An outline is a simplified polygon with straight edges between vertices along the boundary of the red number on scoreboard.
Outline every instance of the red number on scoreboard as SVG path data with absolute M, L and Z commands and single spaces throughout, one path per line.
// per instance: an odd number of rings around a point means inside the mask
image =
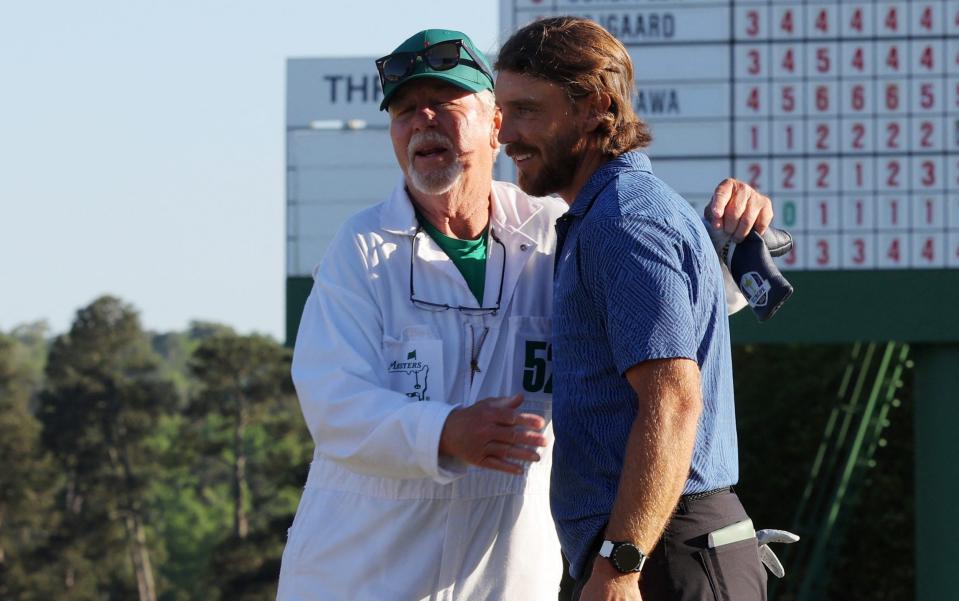
M 783 258 L 783 262 L 787 265 L 791 266 L 796 264 L 797 260 L 797 254 L 796 256 L 795 246 L 793 246 L 785 257 Z
M 862 199 L 857 199 L 855 205 L 856 216 L 855 220 L 857 225 L 863 225 L 863 203 Z
M 935 105 L 935 100 L 933 84 L 929 83 L 923 83 L 920 87 L 920 106 L 924 109 L 932 109 Z
M 793 163 L 785 163 L 783 166 L 783 176 L 782 185 L 784 189 L 791 189 L 795 188 L 794 178 L 797 169 Z
M 898 13 L 897 8 L 894 6 L 889 8 L 889 9 L 884 20 L 884 24 L 887 29 L 894 32 L 898 30 Z
M 898 47 L 894 45 L 890 46 L 886 56 L 885 63 L 891 70 L 898 71 L 900 68 L 900 63 L 899 56 Z
M 865 88 L 862 84 L 853 85 L 851 99 L 851 108 L 855 111 L 860 111 L 864 109 L 865 105 Z
M 850 28 L 856 31 L 861 32 L 863 31 L 863 14 L 862 9 L 857 7 L 853 12 L 850 19 Z
M 829 108 L 829 99 L 828 86 L 820 85 L 816 87 L 815 101 L 816 109 L 821 112 L 827 111 Z
M 758 11 L 754 10 L 749 10 L 746 14 L 747 21 L 746 34 L 749 36 L 754 37 L 758 35 L 760 31 L 760 20 Z
M 932 137 L 934 133 L 934 123 L 927 121 L 925 121 L 920 124 L 920 129 L 922 136 L 920 142 L 920 146 L 927 148 L 931 148 L 935 145 L 932 142 Z
M 923 173 L 922 179 L 920 181 L 921 185 L 925 187 L 931 187 L 936 183 L 935 166 L 935 162 L 927 160 L 921 163 L 921 169 Z
M 794 49 L 791 47 L 786 49 L 781 65 L 784 70 L 794 74 L 795 70 Z
M 863 264 L 865 261 L 865 244 L 863 239 L 858 238 L 853 241 L 855 252 L 852 258 L 853 263 L 858 264 Z
M 928 70 L 930 71 L 934 70 L 934 55 L 932 46 L 926 46 L 920 55 L 919 63 Z
M 898 178 L 901 170 L 901 167 L 898 161 L 890 161 L 887 165 L 887 186 L 895 188 L 900 186 Z M 895 216 L 896 212 L 895 209 L 896 205 L 896 201 L 893 201 L 893 215 Z M 895 219 L 893 219 L 893 223 L 895 223 Z
M 828 33 L 829 31 L 828 12 L 823 8 L 818 14 L 814 22 L 814 27 L 820 31 L 824 33 Z
M 780 29 L 785 32 L 790 33 L 794 33 L 794 24 L 793 13 L 792 9 L 786 9 L 780 21 Z
M 782 89 L 782 110 L 785 112 L 793 112 L 795 108 L 795 96 L 794 92 L 795 90 L 793 86 L 784 86 Z
M 934 261 L 934 240 L 931 238 L 926 238 L 923 244 L 921 252 L 921 256 L 925 259 L 930 263 Z
M 891 243 L 887 252 L 887 257 L 895 263 L 899 263 L 901 258 L 900 253 L 900 243 L 898 238 L 896 238 L 891 241 Z
M 886 149 L 899 149 L 899 138 L 901 131 L 900 125 L 896 122 L 889 122 L 886 127 L 887 133 L 887 138 Z
M 858 161 L 855 164 L 855 168 L 856 188 L 862 188 L 864 183 L 863 166 L 862 162 Z M 858 213 L 861 217 L 861 200 L 857 200 L 857 204 L 856 204 Z M 861 220 L 857 220 L 857 223 L 861 222 Z
M 893 83 L 886 84 L 885 93 L 886 108 L 891 111 L 898 110 L 900 101 L 899 88 L 897 84 Z
M 828 73 L 831 65 L 828 47 L 821 47 L 816 49 L 816 60 L 817 58 L 816 68 L 819 73 Z
M 852 57 L 851 64 L 855 69 L 861 72 L 864 71 L 864 51 L 863 47 L 857 47 L 854 52 Z
M 856 149 L 862 149 L 863 145 L 862 141 L 864 137 L 865 133 L 865 126 L 861 123 L 857 123 L 852 124 L 853 138 L 852 143 L 852 147 Z
M 818 176 L 816 183 L 816 187 L 824 189 L 829 187 L 828 180 L 828 176 L 830 171 L 829 164 L 821 162 L 816 165 L 816 169 Z
M 760 64 L 760 54 L 758 50 L 754 49 L 750 49 L 747 53 L 747 56 L 750 61 L 747 68 L 747 72 L 752 75 L 756 75 L 760 73 L 761 69 Z
M 829 246 L 828 241 L 824 240 L 818 240 L 816 245 L 819 253 L 816 258 L 816 263 L 819 265 L 825 265 L 829 263 Z
M 926 6 L 923 10 L 920 19 L 920 26 L 928 31 L 932 31 L 934 24 L 932 7 Z
M 758 127 L 754 125 L 751 128 L 751 141 L 752 149 L 754 150 L 758 149 Z
M 759 181 L 762 171 L 760 165 L 755 163 L 751 163 L 748 167 L 750 178 L 749 182 L 750 186 L 758 190 L 760 188 Z
M 794 134 L 792 125 L 787 125 L 785 129 L 786 135 L 786 147 L 790 150 L 794 148 Z
M 820 220 L 822 226 L 828 226 L 828 206 L 826 202 L 820 200 L 819 204 L 820 212 Z
M 817 150 L 829 150 L 829 142 L 828 140 L 830 131 L 828 125 L 820 123 L 816 127 L 816 132 L 817 136 L 816 145 Z
M 927 225 L 933 225 L 934 221 L 934 205 L 932 199 L 925 199 L 926 219 Z
M 752 87 L 747 97 L 746 103 L 747 107 L 751 108 L 755 111 L 759 111 L 760 107 L 759 92 L 759 87 Z

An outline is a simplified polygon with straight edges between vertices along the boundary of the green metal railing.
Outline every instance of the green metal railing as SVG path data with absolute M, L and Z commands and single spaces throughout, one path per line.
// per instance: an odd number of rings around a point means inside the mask
M 889 423 L 891 409 L 899 405 L 896 393 L 901 386 L 904 371 L 912 367 L 909 344 L 888 342 L 884 343 L 855 343 L 841 382 L 836 402 L 827 421 L 822 440 L 813 463 L 807 485 L 800 499 L 791 528 L 803 537 L 802 541 L 783 550 L 783 561 L 788 571 L 800 577 L 771 582 L 770 599 L 805 601 L 825 599 L 828 591 L 830 571 L 842 546 L 849 515 L 860 499 L 863 485 L 870 469 L 876 466 L 874 458 L 877 449 L 885 445 L 882 433 Z

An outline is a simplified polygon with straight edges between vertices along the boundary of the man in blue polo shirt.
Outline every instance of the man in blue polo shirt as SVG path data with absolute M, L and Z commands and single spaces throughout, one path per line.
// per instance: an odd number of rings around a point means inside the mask
M 747 516 L 731 487 L 739 479 L 729 332 L 722 275 L 705 228 L 689 203 L 653 175 L 648 157 L 637 150 L 650 144 L 650 132 L 632 111 L 633 72 L 628 52 L 611 34 L 590 20 L 562 17 L 537 21 L 516 32 L 502 47 L 497 64 L 497 102 L 504 114 L 500 138 L 517 167 L 520 187 L 532 195 L 559 193 L 572 207 L 559 221 L 554 282 L 553 353 L 555 442 L 550 502 L 563 549 L 577 583 L 573 599 L 645 599 L 649 601 L 724 599 L 746 601 L 765 599 L 765 574 Z

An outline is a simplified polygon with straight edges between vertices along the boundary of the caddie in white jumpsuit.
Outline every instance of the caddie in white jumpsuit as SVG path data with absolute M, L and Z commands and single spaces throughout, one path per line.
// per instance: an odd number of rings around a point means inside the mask
M 493 82 L 488 63 L 463 33 L 441 30 L 419 32 L 378 63 L 391 120 L 391 136 L 404 177 L 386 201 L 356 214 L 341 228 L 314 274 L 315 283 L 302 316 L 293 359 L 293 377 L 306 422 L 317 449 L 283 556 L 278 595 L 280 601 L 556 600 L 563 566 L 549 507 L 551 371 L 550 324 L 555 219 L 567 209 L 561 199 L 529 197 L 512 184 L 490 181 L 499 121 L 491 101 Z M 485 240 L 485 270 L 479 299 L 462 271 L 427 230 L 438 230 L 447 237 Z M 726 213 L 756 217 L 756 202 L 768 211 L 769 200 L 756 194 L 745 203 L 729 202 Z

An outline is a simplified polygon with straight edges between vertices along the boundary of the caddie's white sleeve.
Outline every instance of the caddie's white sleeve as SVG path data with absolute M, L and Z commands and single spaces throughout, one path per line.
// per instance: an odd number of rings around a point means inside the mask
M 380 477 L 407 478 L 429 477 L 443 484 L 465 474 L 465 465 L 449 461 L 440 462 L 438 456 L 439 440 L 446 418 L 456 406 L 440 401 L 411 401 L 406 395 L 386 388 L 382 354 L 383 330 L 381 311 L 376 305 L 370 287 L 370 275 L 361 240 L 342 229 L 332 243 L 321 265 L 314 274 L 314 285 L 301 318 L 293 357 L 292 374 L 303 414 L 318 451 L 324 456 L 357 472 Z

